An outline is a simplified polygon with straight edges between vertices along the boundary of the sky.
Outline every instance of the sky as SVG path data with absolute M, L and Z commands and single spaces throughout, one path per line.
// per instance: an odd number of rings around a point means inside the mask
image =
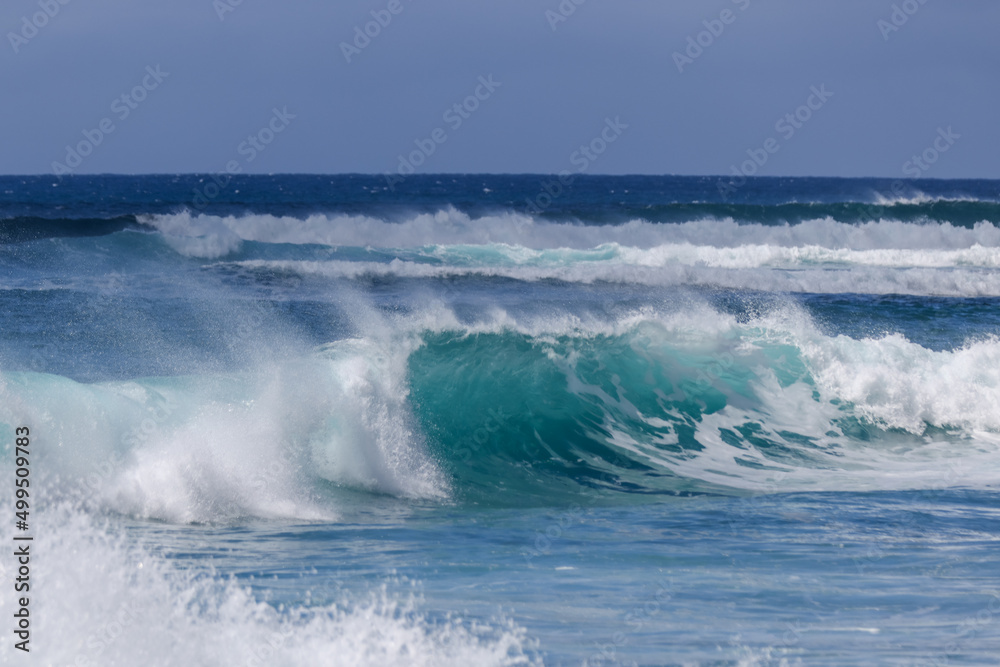
M 1000 39 L 1000 2 L 993 0 L 369 0 L 4 0 L 0 10 L 1 174 L 206 173 L 238 168 L 245 173 L 554 173 L 587 164 L 588 174 L 724 174 L 957 178 L 1000 178 Z

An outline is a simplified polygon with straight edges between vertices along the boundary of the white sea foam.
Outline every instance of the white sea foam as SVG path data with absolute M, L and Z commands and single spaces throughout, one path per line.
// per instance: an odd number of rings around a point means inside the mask
M 444 498 L 449 485 L 425 452 L 408 404 L 405 381 L 407 348 L 384 349 L 369 341 L 341 341 L 313 357 L 231 377 L 197 376 L 118 383 L 82 384 L 57 376 L 29 373 L 0 375 L 0 424 L 33 424 L 39 435 L 40 466 L 50 474 L 62 477 L 61 487 L 81 493 L 88 503 L 134 516 L 178 522 L 228 521 L 247 516 L 335 520 L 338 512 L 315 489 L 319 480 L 403 497 Z
M 1000 341 L 994 338 L 968 343 L 960 349 L 940 351 L 929 350 L 907 340 L 899 333 L 876 339 L 856 340 L 845 336 L 816 338 L 800 343 L 803 354 L 812 367 L 817 384 L 829 395 L 852 404 L 856 414 L 874 423 L 919 434 L 923 433 L 928 425 L 958 428 L 971 433 L 983 430 L 1000 432 Z
M 855 489 L 933 489 L 959 486 L 995 488 L 1000 470 L 1000 339 L 973 340 L 954 350 L 930 350 L 897 334 L 861 339 L 823 333 L 803 310 L 789 305 L 745 321 L 695 302 L 671 313 L 644 307 L 609 318 L 558 313 L 515 315 L 498 308 L 462 324 L 442 305 L 431 306 L 424 314 L 414 314 L 407 325 L 419 330 L 436 321 L 439 329 L 472 334 L 517 332 L 543 343 L 569 337 L 626 336 L 645 359 L 671 372 L 683 358 L 712 360 L 680 373 L 690 382 L 704 383 L 727 397 L 723 409 L 704 413 L 694 425 L 703 452 L 666 454 L 678 441 L 675 434 L 640 442 L 615 423 L 614 412 L 640 417 L 659 430 L 671 424 L 662 414 L 642 415 L 621 388 L 615 398 L 574 376 L 573 344 L 565 358 L 550 350 L 550 358 L 567 372 L 567 391 L 603 397 L 612 443 L 649 463 L 667 468 L 674 473 L 726 487 L 771 491 Z M 770 451 L 758 451 L 749 440 L 737 447 L 724 434 L 747 428 L 779 445 Z M 851 429 L 851 422 L 870 433 L 870 439 L 858 439 Z
M 1000 247 L 1000 228 L 984 221 L 971 228 L 942 224 L 923 224 L 884 220 L 857 225 L 841 223 L 831 218 L 810 220 L 794 225 L 741 224 L 733 219 L 706 219 L 666 225 L 637 219 L 618 225 L 593 225 L 539 221 L 529 216 L 513 213 L 473 218 L 452 208 L 432 214 L 419 214 L 398 222 L 363 216 L 338 216 L 313 215 L 305 219 L 252 214 L 241 217 L 192 216 L 188 213 L 143 216 L 140 221 L 160 232 L 178 251 L 200 257 L 221 257 L 237 249 L 242 241 L 271 243 L 390 248 L 414 248 L 436 246 L 507 244 L 532 249 L 590 249 L 610 243 L 632 248 L 647 249 L 671 244 L 730 248 L 751 245 L 859 250 L 898 249 L 957 250 L 974 246 Z
M 690 382 L 707 381 L 725 402 L 690 422 L 704 451 L 670 454 L 677 432 L 641 442 L 607 416 L 612 444 L 683 477 L 737 488 L 770 489 L 991 487 L 1000 472 L 1000 339 L 973 340 L 954 350 L 929 350 L 897 334 L 859 340 L 820 332 L 805 313 L 790 307 L 745 321 L 694 303 L 667 313 L 648 306 L 612 316 L 550 312 L 522 315 L 496 307 L 469 318 L 438 302 L 381 324 L 391 335 L 371 324 L 371 336 L 332 343 L 307 357 L 232 376 L 209 375 L 86 385 L 55 376 L 29 373 L 0 373 L 0 436 L 10 439 L 12 424 L 36 424 L 40 468 L 86 504 L 134 516 L 177 522 L 224 522 L 248 516 L 338 520 L 337 501 L 319 487 L 326 482 L 404 497 L 444 500 L 450 496 L 449 483 L 427 452 L 409 403 L 408 360 L 422 331 L 449 331 L 464 335 L 519 332 L 543 346 L 566 345 L 566 340 L 625 335 L 645 359 Z M 670 414 L 642 414 L 621 395 L 605 407 L 644 419 L 658 430 L 670 424 Z M 729 435 L 751 427 L 758 437 L 778 443 L 772 450 L 760 451 L 748 440 L 738 447 Z M 871 438 L 857 438 L 849 423 L 871 432 Z M 689 358 L 716 362 L 692 361 L 688 371 L 677 361 Z M 568 382 L 567 391 L 580 391 L 583 384 Z
M 894 195 L 887 196 L 883 193 L 879 192 L 874 193 L 874 202 L 878 205 L 888 206 L 897 205 L 918 205 L 931 204 L 941 202 L 968 202 L 972 203 L 997 201 L 985 197 L 963 196 L 954 196 L 950 197 L 946 196 L 930 195 L 920 191 L 914 191 L 907 195 L 894 196 Z
M 218 265 L 251 270 L 269 270 L 319 277 L 353 279 L 366 277 L 439 278 L 470 276 L 502 277 L 525 281 L 554 280 L 581 283 L 605 282 L 659 286 L 687 285 L 789 292 L 904 294 L 952 296 L 1000 296 L 1000 228 L 984 221 L 971 227 L 883 220 L 854 226 L 826 218 L 789 225 L 738 224 L 735 220 L 697 220 L 676 224 L 655 224 L 637 219 L 621 225 L 590 225 L 548 222 L 513 213 L 475 219 L 451 209 L 394 222 L 363 216 L 312 216 L 304 220 L 263 215 L 224 218 L 183 214 L 144 217 L 177 252 L 199 258 L 222 259 L 241 249 L 244 242 L 327 245 L 336 247 L 379 249 L 386 262 L 342 255 L 327 261 L 287 259 L 225 262 Z
M 209 567 L 189 566 L 183 570 L 124 534 L 64 503 L 31 514 L 39 529 L 31 546 L 30 618 L 32 631 L 29 655 L 15 649 L 11 630 L 0 644 L 0 663 L 95 666 L 136 665 L 171 667 L 225 666 L 256 667 L 267 665 L 309 666 L 422 665 L 427 667 L 481 665 L 508 666 L 538 664 L 524 630 L 501 616 L 486 622 L 457 618 L 432 620 L 420 610 L 420 598 L 411 593 L 390 593 L 384 585 L 367 592 L 313 595 L 336 601 L 310 606 L 275 607 L 259 600 L 247 587 L 214 574 Z M 0 556 L 0 616 L 14 618 L 16 596 L 9 594 L 17 567 L 10 548 Z M 0 536 L 5 544 L 12 544 L 10 522 L 4 522 Z M 8 515 L 14 509 L 5 502 L 0 507 Z
M 994 488 L 1000 471 L 1000 341 L 992 338 L 969 343 L 957 350 L 931 351 L 896 334 L 862 340 L 822 334 L 803 312 L 791 308 L 744 323 L 733 322 L 729 332 L 707 333 L 696 345 L 716 359 L 707 378 L 715 389 L 729 394 L 729 403 L 720 410 L 704 414 L 695 427 L 702 451 L 677 455 L 665 454 L 661 446 L 675 444 L 676 438 L 664 435 L 659 442 L 639 442 L 618 428 L 612 436 L 618 446 L 682 476 L 724 486 L 771 492 L 796 490 Z M 772 448 L 761 449 L 748 439 L 736 446 L 731 439 L 742 429 L 751 429 L 755 440 L 776 443 Z M 778 379 L 779 368 L 793 368 L 796 359 L 803 363 L 798 380 Z M 851 434 L 850 421 L 856 421 L 873 436 L 860 440 Z M 751 382 L 745 388 L 726 376 L 739 377 L 748 372 Z M 743 399 L 748 393 L 754 398 L 750 405 Z M 650 424 L 662 426 L 664 422 L 653 419 Z
M 381 277 L 431 279 L 457 277 L 499 277 L 528 282 L 554 280 L 583 284 L 606 283 L 633 284 L 657 287 L 692 286 L 742 289 L 777 292 L 887 294 L 979 297 L 1000 296 L 1000 273 L 979 267 L 895 268 L 880 266 L 801 266 L 797 268 L 722 268 L 693 264 L 671 263 L 661 266 L 645 266 L 611 261 L 542 266 L 530 265 L 464 266 L 433 264 L 397 259 L 387 263 L 341 261 L 253 260 L 220 263 L 216 266 L 256 271 L 263 270 L 330 279 L 351 279 Z

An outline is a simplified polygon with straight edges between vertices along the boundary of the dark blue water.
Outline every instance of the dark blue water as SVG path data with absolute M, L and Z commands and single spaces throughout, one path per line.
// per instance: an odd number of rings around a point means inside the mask
M 414 176 L 390 187 L 382 176 L 0 177 L 0 479 L 15 480 L 14 428 L 30 427 L 35 560 L 33 653 L 23 658 L 10 631 L 0 638 L 0 655 L 38 664 L 117 664 L 984 665 L 1000 656 L 1000 568 L 995 557 L 1000 499 L 1000 183 L 993 181 L 886 181 L 874 179 L 754 179 L 724 197 L 716 178 L 485 176 Z M 14 558 L 0 557 L 2 615 L 13 614 Z M 2 492 L 0 504 L 13 517 L 13 493 Z M 13 520 L 0 523 L 4 541 L 15 532 Z

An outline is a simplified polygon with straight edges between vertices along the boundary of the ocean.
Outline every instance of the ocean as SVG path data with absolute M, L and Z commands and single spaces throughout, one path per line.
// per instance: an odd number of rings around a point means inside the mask
M 587 665 L 996 665 L 1000 656 L 1000 182 L 869 179 L 576 176 L 162 176 L 0 177 L 0 660 L 11 665 Z

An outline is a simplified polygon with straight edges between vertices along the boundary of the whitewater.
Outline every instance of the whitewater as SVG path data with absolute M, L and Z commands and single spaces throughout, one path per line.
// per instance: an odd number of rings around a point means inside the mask
M 544 176 L 414 176 L 391 192 L 380 177 L 240 176 L 201 212 L 190 201 L 209 176 L 145 177 L 0 177 L 0 516 L 0 542 L 14 544 L 15 429 L 31 429 L 33 651 L 23 658 L 9 629 L 0 636 L 3 662 L 88 665 L 739 665 L 992 664 L 1000 644 L 1000 581 L 996 579 L 1000 458 L 1000 187 L 993 181 L 918 181 L 903 197 L 885 198 L 886 184 L 874 179 L 750 179 L 733 200 L 721 200 L 713 178 L 585 177 L 541 213 L 527 208 Z M 0 618 L 13 618 L 17 563 L 8 548 L 0 559 Z

